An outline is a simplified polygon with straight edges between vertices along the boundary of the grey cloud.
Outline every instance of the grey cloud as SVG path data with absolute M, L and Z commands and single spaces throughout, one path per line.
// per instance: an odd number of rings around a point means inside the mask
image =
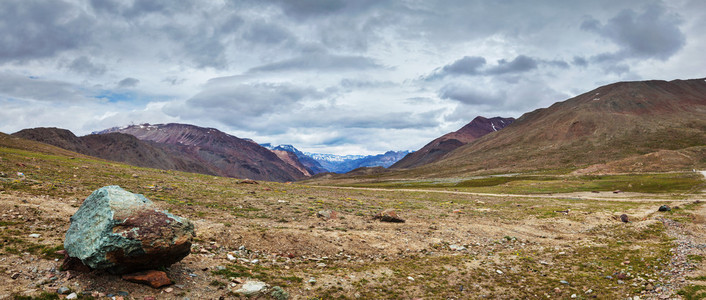
M 48 57 L 67 50 L 78 48 L 90 39 L 91 29 L 95 21 L 90 17 L 79 7 L 63 1 L 41 0 L 31 1 L 19 0 L 7 0 L 0 3 L 0 61 L 22 61 L 31 59 Z
M 389 87 L 394 86 L 394 83 L 390 81 L 379 81 L 367 80 L 353 79 L 345 78 L 340 81 L 340 86 L 344 88 L 351 89 L 363 89 L 378 88 Z
M 261 21 L 259 22 L 255 22 L 249 26 L 248 30 L 243 34 L 243 38 L 249 41 L 257 43 L 266 44 L 278 44 L 293 38 L 293 35 L 287 30 L 279 25 Z
M 519 73 L 529 71 L 537 68 L 538 64 L 536 60 L 530 57 L 524 55 L 520 55 L 511 61 L 504 60 L 499 60 L 497 66 L 488 69 L 485 73 L 492 75 L 497 75 L 511 73 Z
M 443 67 L 442 72 L 449 74 L 458 74 L 475 75 L 479 74 L 479 68 L 483 67 L 486 63 L 485 58 L 476 56 L 470 57 L 465 55 L 464 57 L 450 64 Z
M 311 87 L 300 87 L 288 84 L 259 83 L 255 84 L 239 84 L 235 85 L 223 84 L 216 81 L 208 86 L 204 90 L 188 100 L 182 105 L 172 105 L 165 107 L 165 111 L 168 115 L 189 118 L 214 118 L 226 124 L 250 127 L 250 122 L 262 116 L 292 109 L 302 100 L 317 98 L 322 96 L 321 92 Z
M 483 76 L 494 75 L 517 74 L 527 72 L 536 69 L 541 64 L 557 67 L 565 68 L 569 66 L 565 61 L 556 60 L 548 61 L 540 60 L 524 55 L 520 55 L 509 61 L 504 59 L 498 60 L 497 64 L 492 66 L 486 66 L 486 61 L 484 57 L 470 56 L 466 56 L 452 63 L 437 69 L 422 79 L 429 80 L 434 80 L 443 78 L 450 75 Z
M 21 76 L 5 73 L 0 73 L 0 97 L 33 100 L 52 102 L 63 102 L 67 103 L 81 101 L 88 99 L 74 86 L 68 83 L 52 80 L 39 79 Z
M 67 68 L 72 71 L 81 74 L 89 75 L 94 76 L 99 76 L 104 74 L 107 70 L 106 66 L 102 64 L 95 63 L 85 56 L 81 56 L 76 58 L 66 65 Z
M 627 58 L 653 58 L 661 60 L 666 60 L 682 48 L 686 42 L 686 37 L 679 27 L 682 22 L 679 16 L 670 12 L 663 5 L 648 5 L 644 10 L 639 13 L 631 9 L 624 9 L 604 24 L 592 18 L 582 21 L 581 29 L 597 33 L 618 45 L 622 49 L 616 53 L 605 53 L 594 58 L 597 62 L 608 61 L 617 61 Z
M 575 56 L 572 61 L 572 65 L 573 63 L 574 65 L 584 67 L 588 65 L 588 59 L 587 61 L 584 57 L 576 56 Z
M 130 88 L 134 87 L 138 85 L 140 81 L 139 80 L 134 78 L 128 77 L 129 78 L 124 78 L 124 79 L 118 82 L 117 87 L 120 88 Z
M 180 78 L 175 76 L 171 76 L 163 79 L 162 82 L 164 82 L 169 83 L 169 84 L 174 86 L 176 85 L 180 85 L 186 81 L 186 79 L 184 78 Z
M 361 56 L 348 56 L 325 54 L 318 54 L 314 53 L 261 66 L 250 69 L 248 73 L 282 71 L 294 71 L 311 70 L 332 71 L 359 70 L 375 68 L 382 68 L 382 66 L 376 63 L 373 59 Z
M 443 99 L 448 99 L 471 105 L 496 105 L 501 104 L 505 101 L 503 95 L 493 94 L 468 85 L 454 84 L 448 84 L 439 90 L 439 97 Z

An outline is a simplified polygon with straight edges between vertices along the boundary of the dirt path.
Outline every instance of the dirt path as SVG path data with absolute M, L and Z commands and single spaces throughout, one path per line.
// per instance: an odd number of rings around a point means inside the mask
M 521 194 L 507 194 L 485 193 L 453 191 L 439 190 L 413 189 L 394 189 L 376 188 L 354 187 L 324 186 L 317 186 L 323 188 L 357 190 L 394 192 L 414 192 L 437 193 L 463 195 L 467 195 L 491 197 L 524 198 L 542 198 L 561 199 L 584 200 L 610 201 L 625 202 L 631 202 L 635 201 L 644 202 L 690 202 L 695 199 L 662 199 L 656 198 L 652 195 L 648 194 L 630 193 L 622 193 L 622 196 L 617 197 L 609 191 L 602 194 L 609 193 L 614 196 L 607 197 L 595 197 L 594 193 L 586 192 L 581 192 L 565 194 L 551 194 L 543 195 Z M 640 199 L 633 199 L 635 197 Z

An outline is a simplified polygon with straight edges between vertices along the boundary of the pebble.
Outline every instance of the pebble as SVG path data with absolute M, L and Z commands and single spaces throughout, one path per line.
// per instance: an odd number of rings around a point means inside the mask
M 503 274 L 504 273 L 500 270 L 497 270 L 495 271 L 499 274 Z
M 168 288 L 164 289 L 165 294 L 166 293 L 170 293 L 173 292 L 173 288 L 169 287 L 171 288 Z
M 78 297 L 79 296 L 75 293 L 72 293 L 68 295 L 65 299 L 77 299 Z
M 118 291 L 117 294 L 121 296 L 127 296 L 130 294 L 126 291 Z
M 267 284 L 263 282 L 259 281 L 246 281 L 241 289 L 236 290 L 236 293 L 242 294 L 246 296 L 252 296 L 258 294 L 264 290 L 266 289 Z
M 35 233 L 31 234 L 29 234 L 28 237 L 33 238 L 38 238 L 42 235 Z
M 572 299 L 577 298 L 577 294 L 572 294 L 571 297 Z
M 315 278 L 314 279 L 313 277 L 309 279 L 308 282 L 308 283 L 312 285 L 316 284 L 316 282 L 317 282 Z
M 569 282 L 565 280 L 561 280 L 560 283 L 567 285 L 569 284 Z
M 58 294 L 69 294 L 70 291 L 69 288 L 65 287 L 61 286 L 63 287 L 59 287 L 57 291 Z
M 406 278 L 411 281 L 414 281 L 415 279 L 413 277 L 409 276 Z
M 449 247 L 451 250 L 457 251 L 461 251 L 466 250 L 466 247 L 453 244 L 449 245 Z

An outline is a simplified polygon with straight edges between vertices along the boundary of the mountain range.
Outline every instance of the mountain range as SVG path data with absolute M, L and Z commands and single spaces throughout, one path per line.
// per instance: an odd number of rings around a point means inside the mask
M 579 174 L 688 170 L 706 168 L 706 79 L 665 81 L 657 80 L 613 83 L 541 109 L 526 113 L 517 119 L 496 117 L 490 118 L 478 117 L 457 131 L 439 137 L 415 152 L 394 151 L 372 156 L 341 156 L 303 152 L 290 145 L 274 146 L 232 136 L 213 128 L 205 128 L 184 124 L 143 124 L 109 129 L 79 138 L 68 130 L 53 128 L 38 128 L 21 130 L 12 136 L 43 142 L 83 154 L 145 167 L 186 171 L 214 175 L 276 181 L 293 181 L 328 172 L 394 178 L 443 178 L 519 172 L 573 172 Z
M 613 83 L 541 109 L 526 113 L 502 130 L 479 138 L 444 155 L 442 159 L 407 170 L 403 170 L 389 176 L 407 177 L 411 176 L 433 178 L 545 170 L 582 173 L 646 172 L 653 171 L 689 170 L 706 167 L 706 80 L 701 79 L 664 81 L 658 80 Z
M 365 167 L 389 167 L 412 151 L 388 151 L 383 154 L 373 155 L 339 155 L 303 152 L 290 145 L 282 145 L 274 146 L 268 143 L 260 145 L 274 151 L 286 151 L 294 154 L 298 157 L 300 162 L 312 171 L 312 175 L 326 172 L 339 173 L 346 173 L 358 168 Z

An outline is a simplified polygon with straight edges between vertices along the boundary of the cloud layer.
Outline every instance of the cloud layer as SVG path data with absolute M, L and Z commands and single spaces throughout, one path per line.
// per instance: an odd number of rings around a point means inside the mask
M 572 2 L 547 0 L 538 2 L 465 0 L 437 1 L 329 1 L 307 0 L 298 1 L 136 0 L 5 0 L 0 3 L 0 131 L 9 133 L 26 127 L 45 126 L 65 127 L 79 134 L 132 123 L 181 122 L 213 127 L 260 142 L 287 143 L 308 151 L 373 154 L 388 150 L 417 149 L 435 137 L 463 126 L 477 115 L 514 117 L 607 83 L 622 80 L 695 78 L 704 76 L 702 67 L 706 62 L 702 29 L 706 24 L 706 5 L 703 1 L 607 0 Z

